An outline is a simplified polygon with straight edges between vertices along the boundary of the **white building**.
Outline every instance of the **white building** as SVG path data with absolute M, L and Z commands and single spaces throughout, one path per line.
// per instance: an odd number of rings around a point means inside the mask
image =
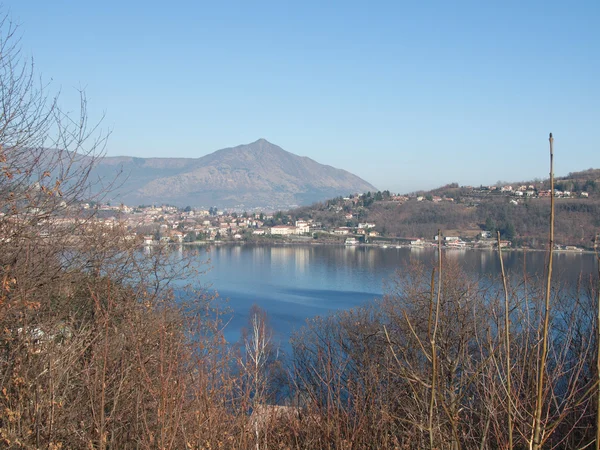
M 310 231 L 310 224 L 305 221 L 296 221 L 296 234 L 300 234 L 309 233 Z
M 446 242 L 446 247 L 451 248 L 464 248 L 466 247 L 466 243 L 464 241 L 460 240 L 454 240 L 452 241 Z
M 334 234 L 345 235 L 346 235 L 350 233 L 350 229 L 347 227 L 341 227 L 334 229 Z
M 358 226 L 359 229 L 364 229 L 375 228 L 376 224 L 372 223 L 359 223 Z
M 276 226 L 271 227 L 271 234 L 274 235 L 291 235 L 296 234 L 296 229 L 298 229 L 294 226 L 280 225 Z

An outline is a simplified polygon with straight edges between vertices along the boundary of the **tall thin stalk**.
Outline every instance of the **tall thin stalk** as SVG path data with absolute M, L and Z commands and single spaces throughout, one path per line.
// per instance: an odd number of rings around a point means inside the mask
M 542 347 L 538 372 L 537 389 L 533 428 L 533 441 L 532 450 L 539 450 L 541 447 L 542 423 L 541 425 L 543 402 L 544 383 L 548 346 L 551 288 L 554 243 L 554 217 L 555 213 L 554 202 L 554 186 L 553 163 L 553 137 L 551 132 L 549 136 L 550 152 L 550 199 L 551 203 L 550 220 L 549 247 L 549 253 L 544 311 L 542 335 Z
M 504 307 L 505 337 L 506 376 L 507 406 L 507 422 L 509 446 L 509 450 L 513 450 L 513 423 L 512 400 L 511 365 L 510 338 L 510 318 L 509 299 L 506 276 L 503 261 L 500 236 L 500 232 L 497 230 L 497 241 L 501 270 L 505 299 Z
M 600 450 L 600 254 L 598 248 L 598 234 L 594 241 L 594 248 L 597 266 L 597 302 L 596 343 L 597 351 L 596 360 L 597 366 L 596 371 L 597 391 L 596 393 L 597 397 L 596 426 L 596 436 L 595 449 Z
M 438 229 L 438 286 L 433 329 L 430 340 L 432 356 L 431 360 L 432 364 L 431 391 L 431 395 L 429 409 L 429 433 L 430 447 L 432 450 L 435 448 L 434 441 L 433 420 L 434 421 L 435 404 L 437 377 L 437 358 L 436 339 L 439 320 L 439 314 L 441 294 L 442 284 L 442 262 L 441 239 L 441 233 Z

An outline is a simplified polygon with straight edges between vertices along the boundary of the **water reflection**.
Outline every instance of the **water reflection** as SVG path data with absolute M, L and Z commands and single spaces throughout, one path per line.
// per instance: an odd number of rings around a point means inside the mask
M 290 258 L 293 254 L 294 248 L 292 247 L 281 247 L 271 247 L 270 249 L 271 261 L 271 265 L 277 265 L 281 266 L 285 265 L 286 261 L 289 262 Z
M 367 287 L 369 291 L 380 292 L 382 279 L 392 276 L 397 269 L 406 269 L 414 260 L 433 265 L 437 259 L 437 248 L 413 248 L 387 249 L 372 247 L 316 246 L 274 246 L 240 245 L 236 246 L 217 246 L 209 248 L 213 268 L 207 276 L 220 278 L 225 286 L 228 282 L 238 282 L 258 286 L 266 278 L 279 281 L 282 286 L 314 286 L 348 290 Z M 443 252 L 447 259 L 456 261 L 468 274 L 494 276 L 499 274 L 500 266 L 497 252 L 492 250 L 475 250 L 454 249 Z M 593 254 L 557 252 L 554 257 L 554 271 L 558 281 L 575 281 L 581 273 L 585 276 L 595 273 L 595 260 Z M 547 257 L 546 252 L 533 252 L 507 251 L 502 253 L 506 271 L 515 275 L 521 275 L 525 272 L 530 276 L 544 274 Z M 179 256 L 188 254 L 193 248 L 178 245 L 172 249 Z M 143 247 L 143 254 L 153 252 L 151 247 Z
M 245 244 L 237 246 L 216 246 L 210 248 L 211 270 L 197 280 L 200 285 L 211 283 L 221 296 L 229 298 L 231 306 L 235 313 L 230 326 L 230 338 L 245 324 L 249 307 L 255 302 L 267 310 L 275 327 L 286 340 L 292 330 L 302 325 L 307 318 L 333 310 L 351 308 L 383 295 L 384 282 L 393 278 L 397 270 L 403 272 L 415 261 L 436 265 L 437 253 L 436 248 L 414 248 L 386 249 L 370 247 L 320 246 L 258 246 Z M 492 250 L 451 250 L 444 253 L 449 259 L 457 262 L 465 272 L 478 278 L 495 277 L 499 274 L 500 268 L 497 252 Z M 530 277 L 543 276 L 546 257 L 544 252 L 516 252 L 508 251 L 503 253 L 506 272 L 517 281 L 525 272 Z M 594 255 L 557 253 L 555 259 L 555 278 L 558 283 L 577 280 L 580 275 L 587 276 L 595 272 Z M 190 247 L 176 248 L 173 253 L 179 257 L 191 251 Z M 144 248 L 144 253 L 152 250 Z M 198 262 L 206 260 L 203 256 Z
M 266 256 L 266 254 L 269 249 L 268 247 L 255 247 L 252 252 L 252 257 L 253 263 L 258 264 L 256 263 L 261 263 L 265 260 Z
M 309 264 L 310 256 L 308 248 L 303 247 L 301 248 L 297 248 L 294 252 L 295 265 L 295 269 L 298 274 L 304 274 Z
M 234 246 L 232 247 L 231 248 L 231 252 L 230 257 L 235 261 L 240 261 L 242 252 L 242 247 L 240 246 Z
M 478 252 L 480 257 L 480 265 L 483 271 L 486 271 L 488 267 L 488 261 L 490 257 L 491 251 L 485 251 L 483 250 Z

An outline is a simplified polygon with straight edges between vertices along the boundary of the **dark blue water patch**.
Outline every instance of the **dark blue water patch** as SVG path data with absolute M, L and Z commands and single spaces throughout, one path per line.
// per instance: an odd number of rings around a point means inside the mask
M 282 349 L 289 350 L 289 340 L 293 332 L 297 330 L 304 325 L 307 319 L 319 315 L 325 315 L 337 310 L 347 309 L 362 305 L 380 296 L 376 293 L 372 292 L 323 290 L 321 289 L 289 288 L 278 288 L 280 289 L 265 290 L 262 294 L 248 293 L 237 291 L 221 290 L 219 293 L 222 298 L 227 298 L 227 304 L 231 309 L 231 313 L 226 319 L 228 324 L 225 330 L 225 339 L 232 344 L 240 339 L 242 329 L 248 326 L 250 307 L 255 304 L 266 311 L 270 325 L 274 333 L 274 339 Z

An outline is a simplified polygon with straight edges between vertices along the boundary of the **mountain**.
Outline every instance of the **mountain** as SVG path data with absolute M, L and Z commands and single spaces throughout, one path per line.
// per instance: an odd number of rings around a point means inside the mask
M 253 143 L 220 150 L 199 158 L 161 158 L 105 157 L 98 162 L 91 175 L 92 179 L 110 180 L 120 173 L 112 188 L 110 199 L 130 205 L 166 203 L 181 206 L 215 206 L 223 208 L 269 208 L 276 209 L 308 204 L 336 196 L 377 190 L 374 186 L 347 171 L 320 164 L 310 158 L 297 156 L 262 138 Z

